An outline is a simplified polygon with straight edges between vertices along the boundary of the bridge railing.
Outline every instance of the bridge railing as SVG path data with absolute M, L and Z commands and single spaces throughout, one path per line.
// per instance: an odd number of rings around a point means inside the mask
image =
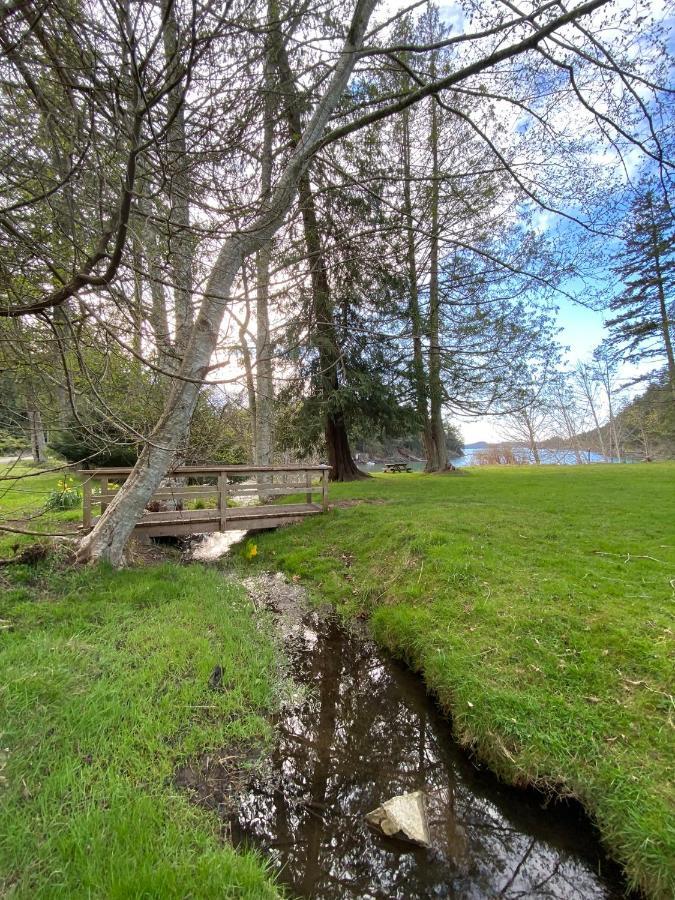
M 176 518 L 195 501 L 216 501 L 215 507 L 204 511 L 210 518 L 219 520 L 220 530 L 225 530 L 228 517 L 228 500 L 241 501 L 255 518 L 255 509 L 270 509 L 267 500 L 291 494 L 304 494 L 307 506 L 318 512 L 328 508 L 328 474 L 331 467 L 324 465 L 252 466 L 240 465 L 205 465 L 201 466 L 179 466 L 169 472 L 146 506 L 146 516 L 156 512 L 176 511 Z M 91 529 L 94 518 L 94 507 L 98 506 L 102 514 L 133 470 L 124 466 L 79 470 L 83 489 L 83 528 Z M 280 513 L 291 506 L 278 503 L 275 507 Z M 313 496 L 320 495 L 318 502 L 314 503 Z

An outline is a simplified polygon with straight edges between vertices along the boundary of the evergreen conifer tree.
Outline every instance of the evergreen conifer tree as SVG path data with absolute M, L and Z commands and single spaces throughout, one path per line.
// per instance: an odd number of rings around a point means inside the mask
M 642 192 L 633 203 L 625 232 L 622 250 L 615 259 L 614 273 L 623 280 L 623 289 L 608 305 L 613 315 L 606 323 L 610 331 L 610 343 L 621 352 L 625 361 L 636 363 L 646 360 L 665 358 L 671 394 L 675 400 L 675 357 L 673 348 L 675 325 L 675 225 L 669 205 L 656 197 L 653 191 L 648 189 Z

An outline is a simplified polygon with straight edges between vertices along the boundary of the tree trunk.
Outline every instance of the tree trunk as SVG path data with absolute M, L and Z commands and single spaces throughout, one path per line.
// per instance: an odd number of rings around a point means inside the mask
M 411 327 L 413 350 L 413 385 L 416 410 L 421 429 L 422 442 L 427 460 L 433 455 L 433 446 L 428 404 L 429 384 L 425 368 L 423 350 L 423 328 L 422 315 L 420 311 L 415 240 L 415 231 L 410 184 L 411 178 L 409 108 L 402 113 L 403 127 L 403 178 L 404 212 L 406 226 L 408 275 L 409 285 L 409 316 Z
M 190 159 L 187 149 L 183 88 L 176 76 L 180 65 L 179 32 L 173 1 L 161 0 L 165 68 L 164 83 L 171 84 L 166 101 L 166 142 L 167 166 L 171 176 L 167 181 L 168 214 L 164 223 L 162 206 L 149 199 L 157 190 L 146 177 L 139 176 L 140 188 L 136 202 L 140 223 L 132 242 L 137 281 L 142 282 L 142 268 L 145 261 L 151 296 L 151 309 L 149 320 L 153 330 L 158 361 L 164 370 L 174 372 L 179 368 L 181 355 L 187 344 L 194 318 L 192 305 L 194 238 L 191 228 L 190 203 L 191 190 Z M 169 281 L 173 298 L 173 330 L 170 323 L 170 299 L 166 287 Z M 154 162 L 146 158 L 145 165 L 150 171 Z M 168 274 L 163 264 L 162 255 L 168 259 Z
M 529 422 L 528 423 L 529 441 L 530 449 L 532 453 L 534 462 L 535 464 L 540 465 L 541 463 L 541 457 L 539 451 L 537 442 L 535 436 L 532 431 Z
M 40 464 L 47 461 L 47 448 L 46 437 L 42 421 L 41 413 L 36 407 L 28 408 L 27 414 L 32 454 L 35 462 Z
M 133 352 L 137 355 L 134 359 L 133 364 L 137 369 L 140 364 L 138 357 L 142 355 L 143 325 L 144 318 L 143 307 L 142 251 L 137 229 L 135 229 L 132 236 L 131 247 L 133 270 L 133 281 L 134 285 L 133 300 L 131 307 L 131 312 L 133 328 L 132 339 Z
M 281 225 L 296 195 L 298 183 L 322 135 L 329 117 L 345 89 L 376 0 L 359 0 L 343 48 L 325 92 L 319 100 L 301 139 L 285 166 L 270 199 L 245 232 L 236 232 L 226 239 L 211 270 L 203 300 L 180 365 L 179 376 L 174 380 L 162 414 L 127 481 L 118 492 L 92 531 L 80 544 L 78 559 L 84 561 L 105 559 L 113 564 L 121 563 L 125 546 L 146 504 L 168 470 L 178 447 L 187 434 L 202 383 L 217 343 L 222 320 L 231 301 L 231 291 L 244 257 L 256 251 L 272 238 Z
M 575 455 L 575 460 L 578 465 L 583 463 L 582 453 L 577 434 L 577 429 L 570 413 L 566 395 L 569 393 L 569 386 L 567 382 L 557 382 L 555 388 L 555 397 L 566 433 L 569 442 Z M 571 404 L 575 399 L 571 398 Z
M 319 354 L 320 382 L 324 413 L 324 431 L 328 461 L 331 467 L 330 480 L 339 482 L 350 481 L 370 477 L 357 468 L 352 456 L 346 424 L 342 411 L 333 408 L 332 400 L 339 387 L 338 367 L 341 359 L 341 351 L 337 335 L 327 267 L 321 243 L 316 205 L 309 176 L 306 171 L 300 178 L 298 190 L 305 242 L 310 269 L 312 292 L 312 317 L 314 324 L 314 342 Z M 275 48 L 275 61 L 279 71 L 281 87 L 285 100 L 285 110 L 293 143 L 297 143 L 302 132 L 300 103 L 279 27 L 274 30 Z
M 578 441 L 576 439 L 573 443 L 574 450 L 576 462 L 578 464 L 583 464 L 583 459 L 581 449 Z
M 160 263 L 157 229 L 151 219 L 149 203 L 142 197 L 138 201 L 138 208 L 143 221 L 141 232 L 141 241 L 144 252 L 139 252 L 138 256 L 140 265 L 145 261 L 151 298 L 151 305 L 149 319 L 154 334 L 158 363 L 168 372 L 176 368 L 177 362 L 171 337 L 168 314 L 166 292 L 164 284 L 165 276 Z
M 176 367 L 177 362 L 170 334 L 165 288 L 162 282 L 162 273 L 155 256 L 155 248 L 150 248 L 148 255 L 149 280 L 152 304 L 151 322 L 155 338 L 155 344 L 160 365 L 167 371 L 171 371 Z
M 248 283 L 247 266 L 246 260 L 242 267 L 242 280 L 244 293 L 245 311 L 245 316 L 239 328 L 239 335 L 246 382 L 251 428 L 251 460 L 255 463 L 257 448 L 256 421 L 256 408 L 257 404 L 253 368 L 248 342 L 248 330 L 250 319 L 250 296 Z
M 581 385 L 583 392 L 588 404 L 594 423 L 597 438 L 600 451 L 605 460 L 607 459 L 604 440 L 602 434 L 600 423 L 596 408 L 592 378 L 594 378 L 589 371 L 586 366 L 580 363 L 577 367 L 578 380 Z
M 304 176 L 300 184 L 300 194 L 306 243 L 311 267 L 315 341 L 319 356 L 321 393 L 324 407 L 324 430 L 328 462 L 331 467 L 330 481 L 344 482 L 370 477 L 356 466 L 351 451 L 345 419 L 341 410 L 333 408 L 332 401 L 339 388 L 338 366 L 340 359 L 340 350 L 335 327 L 326 267 L 321 248 L 313 196 L 308 177 Z
M 656 278 L 659 301 L 660 320 L 667 360 L 668 379 L 672 396 L 675 401 L 675 355 L 670 333 L 671 325 L 668 313 L 664 287 L 664 282 L 657 228 L 653 215 L 650 229 L 656 272 Z M 650 212 L 652 212 L 651 197 L 649 201 Z
M 179 356 L 187 345 L 194 317 L 192 305 L 194 236 L 191 230 L 190 211 L 191 186 L 190 159 L 187 151 L 184 86 L 179 80 L 167 93 L 167 155 L 171 177 L 169 181 L 168 256 L 172 273 L 175 325 L 175 345 Z M 181 64 L 179 49 L 179 32 L 174 3 L 170 0 L 162 0 L 161 6 L 164 22 L 163 37 L 166 68 L 165 77 L 167 83 L 174 81 Z
M 609 443 L 610 457 L 613 451 L 619 464 L 622 461 L 621 450 L 615 416 L 614 413 L 612 379 L 609 365 L 606 360 L 602 360 L 601 364 L 603 368 L 601 373 L 607 399 L 609 419 Z M 612 451 L 612 444 L 614 448 Z
M 327 412 L 325 423 L 325 435 L 328 463 L 331 467 L 330 480 L 340 482 L 347 482 L 366 478 L 370 476 L 358 469 L 351 452 L 347 431 L 343 416 L 340 412 Z
M 257 316 L 256 347 L 256 401 L 255 406 L 256 464 L 263 466 L 271 465 L 273 451 L 274 388 L 268 305 L 269 265 L 270 255 L 266 247 L 258 253 L 257 268 L 258 283 L 256 299 Z
M 432 165 L 431 211 L 430 281 L 429 288 L 429 387 L 430 409 L 430 437 L 431 441 L 425 471 L 430 472 L 444 471 L 448 468 L 445 432 L 442 418 L 443 390 L 441 374 L 440 325 L 439 265 L 439 179 L 438 148 L 438 119 L 435 98 L 431 97 L 431 139 Z
M 67 366 L 67 350 L 71 342 L 68 319 L 68 303 L 55 308 L 51 320 L 51 325 L 55 338 L 53 345 L 56 407 L 56 425 L 60 428 L 67 427 L 71 412 L 71 393 L 69 387 L 69 380 L 70 376 Z M 62 377 L 56 374 L 62 372 Z
M 619 440 L 618 431 L 611 401 L 610 399 L 609 404 L 609 418 L 610 440 L 610 449 L 613 440 L 614 446 L 614 450 L 617 462 L 621 463 L 622 459 L 621 446 Z
M 256 403 L 255 407 L 256 465 L 267 466 L 272 464 L 273 444 L 274 390 L 272 352 L 270 336 L 269 310 L 270 265 L 272 246 L 270 241 L 258 250 L 256 257 Z M 271 192 L 274 128 L 274 66 L 272 56 L 272 38 L 268 37 L 265 66 L 264 86 L 263 139 L 261 161 L 261 201 L 267 203 Z M 274 0 L 268 0 L 267 27 L 272 28 L 276 20 Z

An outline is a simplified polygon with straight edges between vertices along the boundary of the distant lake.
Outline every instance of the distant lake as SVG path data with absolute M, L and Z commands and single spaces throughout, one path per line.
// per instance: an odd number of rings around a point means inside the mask
M 573 465 L 578 464 L 577 455 L 573 450 L 555 450 L 540 448 L 539 453 L 541 463 L 549 465 Z M 484 452 L 484 448 L 465 448 L 463 457 L 451 462 L 456 466 L 464 466 L 473 465 L 475 456 Z M 593 451 L 581 450 L 580 454 L 583 463 L 589 463 L 616 462 L 616 459 L 607 459 L 603 455 Z M 521 464 L 535 463 L 534 456 L 529 448 L 521 447 L 512 447 L 513 454 Z
M 577 458 L 575 452 L 571 450 L 553 450 L 542 448 L 539 452 L 541 463 L 547 465 L 577 465 Z M 487 448 L 465 448 L 463 457 L 450 459 L 450 463 L 456 467 L 465 467 L 479 464 L 475 460 L 476 455 L 480 456 Z M 582 450 L 581 454 L 583 463 L 617 462 L 616 459 L 607 459 L 600 454 L 592 451 Z M 534 464 L 534 459 L 530 450 L 524 447 L 512 448 L 513 454 L 521 464 Z M 370 472 L 382 472 L 384 467 L 382 463 L 368 464 L 359 461 L 358 466 Z M 410 461 L 407 463 L 414 472 L 423 471 L 425 463 Z

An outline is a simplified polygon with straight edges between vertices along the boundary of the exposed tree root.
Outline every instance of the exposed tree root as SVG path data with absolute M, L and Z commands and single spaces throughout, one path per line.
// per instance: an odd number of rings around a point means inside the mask
M 4 558 L 0 559 L 0 567 L 15 564 L 25 564 L 32 565 L 46 558 L 50 552 L 49 546 L 45 544 L 34 544 L 24 548 L 21 552 L 10 558 Z

